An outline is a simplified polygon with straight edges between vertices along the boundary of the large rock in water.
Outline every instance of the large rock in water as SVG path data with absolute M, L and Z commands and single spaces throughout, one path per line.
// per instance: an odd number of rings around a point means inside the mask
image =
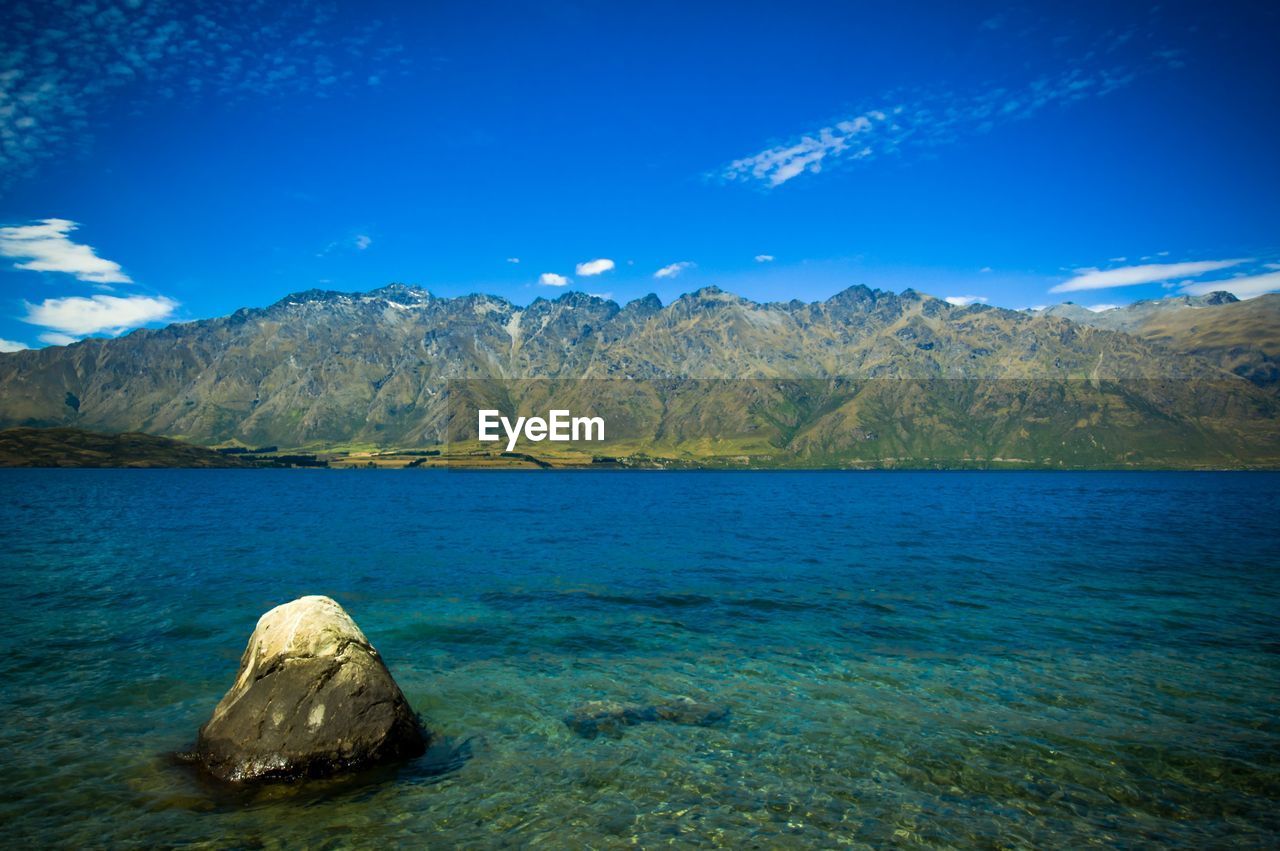
M 420 755 L 425 751 L 427 735 L 376 650 L 340 605 L 326 596 L 307 596 L 274 608 L 260 618 L 243 655 L 235 684 L 222 698 L 209 721 L 201 728 L 193 757 L 215 776 L 228 781 L 285 780 L 329 775 L 345 770 Z

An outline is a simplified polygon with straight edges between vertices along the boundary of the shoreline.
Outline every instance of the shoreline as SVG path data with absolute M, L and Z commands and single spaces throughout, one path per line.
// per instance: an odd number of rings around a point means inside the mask
M 550 472 L 601 473 L 717 473 L 779 474 L 794 473 L 975 473 L 1227 473 L 1280 473 L 1280 467 L 1238 468 L 1189 468 L 1183 467 L 1151 468 L 1062 468 L 1040 467 L 1011 468 L 957 467 L 787 467 L 765 468 L 687 467 L 669 469 L 651 468 L 623 468 L 601 469 L 577 467 L 554 467 Z M 490 472 L 525 471 L 532 468 L 475 467 L 471 468 L 443 468 L 458 472 L 473 472 L 481 474 Z

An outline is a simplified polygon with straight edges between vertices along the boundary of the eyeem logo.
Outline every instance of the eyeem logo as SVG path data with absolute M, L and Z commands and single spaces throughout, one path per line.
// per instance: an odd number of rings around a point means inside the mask
M 586 441 L 603 441 L 605 424 L 602 417 L 573 417 L 570 411 L 563 409 L 550 410 L 547 417 L 517 417 L 514 423 L 495 409 L 480 409 L 478 413 L 478 439 L 483 442 L 494 442 L 503 439 L 497 432 L 499 425 L 505 433 L 507 441 L 506 451 L 512 451 L 520 437 L 532 442 L 539 442 L 545 439 L 555 442 Z

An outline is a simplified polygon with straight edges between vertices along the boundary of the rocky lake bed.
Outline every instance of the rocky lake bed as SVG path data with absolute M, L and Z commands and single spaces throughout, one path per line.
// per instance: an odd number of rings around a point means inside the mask
M 1277 698 L 1275 516 L 1280 510 L 1280 485 L 1273 474 L 1079 473 L 805 473 L 521 474 L 295 475 L 266 470 L 6 470 L 0 574 L 5 638 L 27 649 L 1 658 L 0 815 L 13 842 L 34 847 L 163 844 L 269 847 L 392 844 L 636 846 L 672 843 L 780 847 L 931 845 L 1266 847 L 1280 836 L 1280 741 L 1269 711 Z M 421 756 L 411 734 L 384 753 L 370 735 L 362 752 L 323 742 L 370 705 L 384 733 L 421 718 Z M 173 760 L 174 752 L 200 753 L 202 737 L 211 770 Z M 322 618 L 313 626 L 292 607 L 308 596 Z M 221 741 L 293 755 L 283 766 L 262 751 L 222 749 Z M 493 516 L 495 487 L 518 509 Z M 1233 517 L 1229 533 L 1204 517 Z

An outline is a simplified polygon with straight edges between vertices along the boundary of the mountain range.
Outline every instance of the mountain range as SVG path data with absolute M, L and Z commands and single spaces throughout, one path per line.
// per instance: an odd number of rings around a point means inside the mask
M 950 462 L 1014 459 L 1033 465 L 1273 465 L 1280 461 L 1277 379 L 1280 294 L 1240 302 L 1226 294 L 1150 303 L 1096 313 L 1067 304 L 1030 314 L 978 304 L 960 307 L 910 289 L 896 294 L 855 285 L 821 302 L 757 303 L 710 286 L 663 305 L 653 294 L 624 305 L 576 292 L 522 307 L 489 295 L 439 298 L 418 287 L 391 285 L 362 294 L 311 290 L 224 317 L 0 356 L 0 426 L 69 426 L 109 432 L 141 431 L 213 446 L 260 445 L 315 449 L 434 446 L 448 441 L 450 388 L 477 381 L 515 408 L 548 401 L 548 391 L 528 379 L 608 379 L 591 385 L 601 407 L 630 413 L 616 431 L 631 452 L 737 453 L 812 464 Z M 679 380 L 750 379 L 678 391 L 692 407 L 675 404 Z M 591 394 L 562 389 L 586 405 Z
M 1129 333 L 1159 344 L 1176 353 L 1202 356 L 1262 386 L 1274 386 L 1280 382 L 1280 294 L 1269 294 L 1244 302 L 1227 292 L 1214 292 L 1203 296 L 1172 296 L 1164 299 L 1139 301 L 1128 306 L 1102 310 L 1091 310 L 1069 302 L 1044 309 L 1042 315 L 1065 318 L 1081 324 Z

